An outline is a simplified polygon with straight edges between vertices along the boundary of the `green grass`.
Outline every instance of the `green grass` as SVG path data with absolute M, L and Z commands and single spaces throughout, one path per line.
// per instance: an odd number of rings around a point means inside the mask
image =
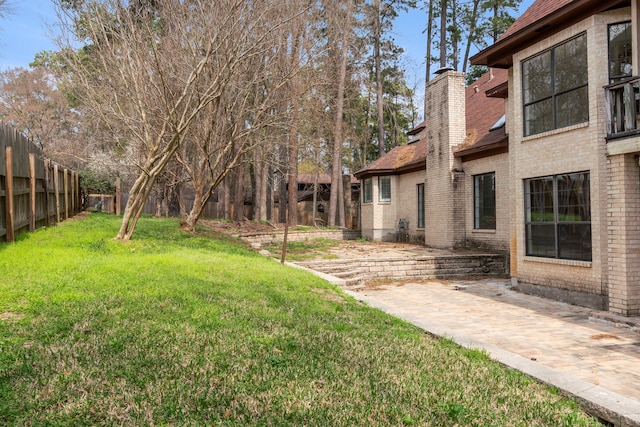
M 320 279 L 252 253 L 233 240 L 215 239 L 180 231 L 176 221 L 142 218 L 132 242 L 113 241 L 119 218 L 94 213 L 87 218 L 19 237 L 19 242 L 0 247 L 0 425 L 17 426 L 151 425 L 396 426 L 467 426 L 597 426 L 597 422 L 583 415 L 575 404 L 522 375 L 491 361 L 483 352 L 462 349 L 448 340 L 434 340 L 413 326 L 361 304 Z

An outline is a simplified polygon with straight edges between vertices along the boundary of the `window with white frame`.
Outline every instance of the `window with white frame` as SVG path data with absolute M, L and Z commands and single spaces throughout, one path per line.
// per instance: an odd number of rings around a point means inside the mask
M 528 179 L 524 181 L 525 195 L 526 255 L 533 256 L 586 261 L 592 261 L 591 232 L 590 192 L 590 172 L 578 172 Z
M 363 203 L 372 203 L 373 201 L 373 195 L 372 178 L 367 178 L 363 180 Z
M 378 177 L 378 181 L 379 199 L 380 202 L 391 202 L 391 178 L 388 176 L 382 176 Z
M 524 110 L 524 136 L 532 135 L 576 124 L 587 122 L 589 118 L 588 79 L 587 54 L 587 37 L 584 33 L 576 37 L 536 56 L 522 62 L 522 79 Z
M 496 229 L 496 203 L 495 180 L 495 172 L 492 172 L 474 176 L 474 229 Z
M 417 184 L 417 228 L 425 228 L 425 196 L 424 187 L 425 187 L 424 183 Z

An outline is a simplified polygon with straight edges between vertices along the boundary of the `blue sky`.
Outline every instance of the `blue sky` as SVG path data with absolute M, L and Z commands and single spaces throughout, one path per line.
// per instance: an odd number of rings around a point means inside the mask
M 49 26 L 57 21 L 52 0 L 9 0 L 13 7 L 14 13 L 4 18 L 0 23 L 0 70 L 18 66 L 25 67 L 32 61 L 36 53 L 43 50 L 51 50 L 56 48 L 49 37 Z M 416 84 L 420 86 L 424 80 L 424 70 L 425 36 L 422 31 L 426 25 L 427 16 L 423 10 L 412 10 L 410 13 L 401 13 L 394 26 L 394 37 L 397 43 L 405 49 L 406 57 L 404 65 L 408 72 L 409 84 Z M 524 0 L 517 14 L 519 16 L 534 0 Z

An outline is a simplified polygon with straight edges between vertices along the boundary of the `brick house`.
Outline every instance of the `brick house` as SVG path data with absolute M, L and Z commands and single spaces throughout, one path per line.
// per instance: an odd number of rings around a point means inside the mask
M 506 251 L 510 258 L 510 273 L 513 283 L 523 291 L 629 316 L 640 315 L 640 120 L 640 73 L 638 0 L 537 0 L 496 43 L 473 57 L 471 63 L 492 67 L 495 77 L 506 72 L 506 80 L 490 86 L 479 84 L 476 92 L 503 103 L 507 117 L 503 128 L 497 122 L 490 132 L 480 127 L 474 136 L 473 117 L 489 115 L 487 110 L 470 111 L 475 108 L 467 88 L 462 90 L 463 75 L 448 70 L 431 81 L 426 89 L 424 134 L 426 172 L 422 171 L 425 187 L 424 243 L 438 247 L 484 247 Z M 362 234 L 376 237 L 375 203 L 362 202 Z M 355 175 L 364 179 L 375 176 L 374 164 Z M 397 192 L 415 192 L 396 177 Z M 412 207 L 407 200 L 398 211 L 404 213 Z M 364 214 L 369 209 L 372 219 Z
M 472 85 L 465 89 L 464 74 L 445 70 L 428 84 L 426 104 L 435 106 L 426 108 L 434 114 L 427 114 L 426 120 L 408 133 L 410 140 L 407 145 L 396 147 L 377 160 L 354 174 L 362 183 L 361 227 L 363 236 L 373 240 L 393 241 L 401 240 L 425 243 L 435 247 L 483 247 L 507 252 L 509 247 L 509 225 L 507 195 L 503 193 L 488 195 L 491 203 L 480 203 L 487 208 L 475 211 L 463 207 L 465 197 L 474 197 L 474 184 L 495 187 L 496 166 L 502 180 L 508 173 L 507 151 L 509 142 L 504 128 L 505 102 L 500 96 L 486 96 L 485 91 L 495 92 L 495 88 L 506 86 L 507 72 L 498 69 L 482 76 Z M 463 174 L 463 167 L 469 169 L 474 174 Z

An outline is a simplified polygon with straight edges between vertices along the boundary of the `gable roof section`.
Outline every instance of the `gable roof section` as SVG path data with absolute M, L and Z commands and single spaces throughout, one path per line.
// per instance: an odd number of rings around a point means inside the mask
M 478 155 L 489 155 L 498 143 L 505 145 L 508 141 L 503 126 L 499 129 L 489 132 L 491 128 L 505 113 L 504 100 L 497 97 L 487 97 L 485 92 L 492 91 L 497 87 L 501 87 L 507 82 L 508 74 L 506 70 L 497 69 L 487 73 L 465 89 L 467 137 L 461 149 L 466 150 L 471 150 Z M 354 174 L 360 180 L 371 176 L 396 175 L 426 169 L 426 136 L 424 131 L 426 124 L 422 123 L 407 133 L 412 136 L 420 135 L 420 139 L 405 145 L 396 147 L 366 167 Z
M 509 72 L 503 69 L 493 69 L 492 73 L 487 73 L 482 76 L 473 84 L 466 88 L 466 121 L 467 129 L 465 142 L 454 152 L 454 157 L 461 157 L 464 162 L 477 158 L 508 151 L 508 138 L 504 125 L 491 130 L 505 114 L 504 100 Z M 493 96 L 497 92 L 502 92 L 502 96 Z
M 516 20 L 506 32 L 500 37 L 496 43 L 470 58 L 473 65 L 483 65 L 500 68 L 510 68 L 513 64 L 512 60 L 513 54 L 574 24 L 595 14 L 608 10 L 631 5 L 630 0 L 536 0 L 525 12 L 520 18 Z
M 359 180 L 370 176 L 393 175 L 412 172 L 426 168 L 426 139 L 424 136 L 415 142 L 396 147 L 369 165 L 354 174 Z

